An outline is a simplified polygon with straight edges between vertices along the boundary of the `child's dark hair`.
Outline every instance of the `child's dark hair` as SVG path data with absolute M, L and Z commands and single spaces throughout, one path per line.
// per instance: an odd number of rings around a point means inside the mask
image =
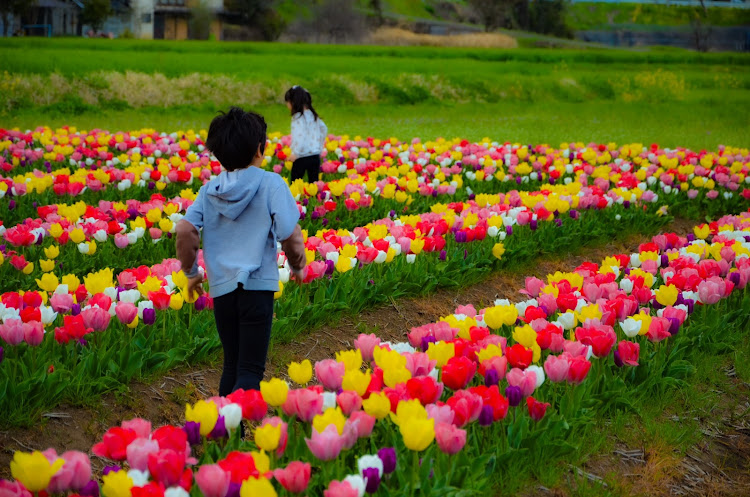
M 221 112 L 210 124 L 205 144 L 207 149 L 217 158 L 226 171 L 231 171 L 248 167 L 259 149 L 262 154 L 265 149 L 267 137 L 267 125 L 263 117 L 257 113 L 247 112 L 238 107 L 231 107 L 227 113 Z
M 308 108 L 312 113 L 315 119 L 317 120 L 319 116 L 313 107 L 311 94 L 305 89 L 300 86 L 294 86 L 285 92 L 285 102 L 291 102 L 291 115 L 304 112 L 305 108 Z

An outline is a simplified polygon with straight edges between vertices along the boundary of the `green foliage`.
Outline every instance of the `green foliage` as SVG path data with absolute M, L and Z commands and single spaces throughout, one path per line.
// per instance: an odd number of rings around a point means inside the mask
M 695 15 L 696 7 L 690 6 L 642 3 L 638 4 L 630 3 L 576 3 L 568 6 L 567 23 L 576 30 L 607 29 L 621 28 L 625 26 L 635 28 L 640 27 L 644 28 L 656 26 L 688 26 Z M 716 26 L 742 26 L 750 23 L 750 10 L 746 9 L 725 7 L 709 7 L 707 11 L 707 20 L 709 24 Z
M 112 12 L 111 6 L 109 0 L 84 0 L 84 6 L 80 15 L 80 21 L 81 23 L 90 25 L 94 31 L 99 31 L 107 18 Z

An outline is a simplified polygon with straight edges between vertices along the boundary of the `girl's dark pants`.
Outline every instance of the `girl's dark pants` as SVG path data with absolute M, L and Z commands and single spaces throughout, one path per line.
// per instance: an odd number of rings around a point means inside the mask
M 232 292 L 214 299 L 214 311 L 217 328 L 224 352 L 224 363 L 219 389 L 219 396 L 225 396 L 240 388 L 245 390 L 252 389 L 259 390 L 260 382 L 263 378 L 271 332 L 273 313 L 274 292 L 244 290 L 241 286 Z
M 291 173 L 291 182 L 303 178 L 306 172 L 308 179 L 308 183 L 316 182 L 319 178 L 321 160 L 319 155 L 314 155 L 296 159 L 293 163 Z

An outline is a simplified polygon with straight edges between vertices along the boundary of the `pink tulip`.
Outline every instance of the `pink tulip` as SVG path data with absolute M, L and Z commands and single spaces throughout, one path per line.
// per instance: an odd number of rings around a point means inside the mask
M 701 303 L 711 305 L 716 303 L 722 298 L 724 289 L 720 283 L 712 279 L 711 279 L 700 282 L 697 289 L 699 298 Z
M 437 360 L 431 360 L 426 353 L 418 352 L 406 354 L 406 368 L 409 370 L 413 377 L 428 375 L 437 364 Z
M 358 411 L 362 406 L 362 398 L 357 393 L 357 392 L 345 390 L 338 394 L 336 399 L 338 405 L 346 416 L 349 416 L 356 411 Z
M 563 357 L 559 357 L 554 355 L 549 355 L 545 361 L 544 366 L 544 371 L 551 382 L 562 382 L 566 381 L 569 367 L 569 363 L 567 359 Z
M 41 322 L 37 321 L 32 321 L 23 324 L 24 340 L 31 346 L 37 346 L 41 344 L 43 340 L 44 336 L 44 328 Z
M 436 424 L 443 423 L 452 424 L 455 418 L 455 414 L 452 408 L 448 405 L 444 405 L 440 406 L 436 404 L 427 404 L 426 409 L 429 418 L 434 419 Z
M 359 497 L 359 493 L 349 482 L 345 481 L 341 482 L 335 480 L 330 482 L 329 487 L 324 492 L 324 497 Z
M 687 316 L 687 312 L 683 309 L 681 309 L 669 306 L 663 310 L 662 317 L 669 318 L 674 318 L 678 319 L 681 325 L 683 324 Z
M 329 461 L 337 458 L 343 447 L 345 440 L 343 436 L 338 433 L 337 428 L 333 425 L 329 425 L 321 434 L 313 428 L 311 438 L 305 440 L 309 449 L 316 458 L 322 461 Z
M 358 440 L 358 430 L 355 423 L 345 423 L 343 431 L 343 449 L 348 450 L 354 447 L 354 446 Z
M 546 309 L 548 315 L 550 315 L 558 310 L 558 307 L 556 299 L 554 295 L 545 293 L 537 297 L 538 304 Z
M 7 319 L 4 324 L 0 324 L 0 338 L 10 345 L 19 345 L 24 339 L 24 335 L 23 323 L 21 319 Z
M 435 423 L 435 439 L 439 448 L 442 452 L 450 455 L 454 455 L 462 450 L 466 443 L 467 432 L 460 428 L 455 427 L 453 424 L 443 423 Z
M 507 356 L 496 356 L 489 359 L 485 359 L 485 360 L 481 362 L 479 370 L 480 374 L 486 376 L 488 370 L 492 369 L 497 373 L 499 381 L 505 378 L 507 370 Z
M 131 429 L 136 433 L 137 437 L 144 438 L 149 438 L 151 434 L 152 427 L 151 422 L 141 418 L 134 418 L 134 419 L 122 422 L 121 427 L 124 429 Z
M 671 326 L 671 322 L 667 318 L 661 317 L 654 317 L 651 321 L 647 335 L 648 339 L 654 342 L 659 342 L 671 336 L 669 332 Z
M 641 262 L 641 269 L 654 275 L 656 275 L 658 270 L 658 263 L 654 260 L 649 259 Z
M 95 331 L 104 331 L 108 327 L 111 317 L 109 312 L 97 306 L 93 306 L 81 312 L 86 327 L 91 328 Z
M 289 416 L 295 416 L 301 420 L 310 423 L 315 416 L 322 413 L 324 400 L 322 395 L 315 390 L 303 388 L 303 389 L 290 390 L 287 395 L 287 399 L 283 407 L 284 412 Z
M 203 464 L 195 474 L 195 480 L 202 494 L 206 497 L 225 497 L 229 488 L 231 475 L 223 469 L 217 464 Z
M 369 361 L 373 361 L 373 352 L 375 347 L 381 343 L 381 340 L 374 334 L 360 334 L 357 339 L 355 339 L 353 343 L 355 348 L 359 349 L 361 353 L 364 360 Z
M 67 293 L 62 294 L 53 294 L 50 299 L 50 304 L 53 310 L 59 313 L 64 314 L 70 311 L 74 303 L 73 296 Z
M 469 304 L 470 305 L 460 305 L 456 308 L 455 313 L 456 314 L 461 314 L 465 315 L 469 317 L 476 317 L 477 313 L 476 309 L 473 305 Z
M 521 293 L 528 295 L 532 297 L 536 297 L 539 295 L 540 291 L 546 284 L 543 280 L 535 277 L 527 277 L 525 280 L 525 289 L 520 292 Z
M 524 397 L 527 397 L 533 393 L 536 387 L 536 374 L 534 371 L 522 370 L 519 368 L 513 368 L 507 373 L 506 378 L 510 386 L 516 386 L 520 388 Z
M 91 465 L 88 455 L 82 452 L 76 451 L 68 451 L 62 454 L 61 458 L 65 461 L 63 467 L 53 476 L 47 489 L 48 493 L 65 493 L 70 490 L 76 491 L 82 489 L 91 479 L 92 472 Z M 51 461 L 59 459 L 53 448 L 48 450 L 43 453 Z
M 335 391 L 341 388 L 343 378 L 345 371 L 345 367 L 344 363 L 340 363 L 332 359 L 321 360 L 315 363 L 315 372 L 316 376 L 326 389 Z
M 588 354 L 588 346 L 583 344 L 578 341 L 566 341 L 563 346 L 564 351 L 573 356 L 581 356 L 585 358 Z
M 128 302 L 118 302 L 115 308 L 115 313 L 119 320 L 124 324 L 129 324 L 137 317 L 138 313 L 137 307 L 133 304 Z
M 136 469 L 140 471 L 146 471 L 148 468 L 148 458 L 150 454 L 159 452 L 160 448 L 158 442 L 145 438 L 137 438 L 127 446 L 126 453 L 127 460 L 129 465 L 132 469 Z
M 0 478 L 0 497 L 32 497 L 32 493 L 26 490 L 20 482 L 5 480 Z
M 137 280 L 134 274 L 130 272 L 123 271 L 119 273 L 117 277 L 119 286 L 120 286 L 127 290 L 135 289 L 137 286 Z
M 120 233 L 118 233 L 114 235 L 114 242 L 116 246 L 117 247 L 121 249 L 128 247 L 129 243 L 129 241 L 127 235 Z
M 294 461 L 288 464 L 286 468 L 278 468 L 273 471 L 273 476 L 282 486 L 286 491 L 293 493 L 300 493 L 306 491 L 311 475 L 311 465 L 308 463 L 303 463 L 299 461 Z
M 370 436 L 374 427 L 376 420 L 376 418 L 363 411 L 355 411 L 345 423 L 354 425 L 357 430 L 357 434 L 358 438 L 365 438 Z
M 596 283 L 591 282 L 589 283 L 584 283 L 582 293 L 586 299 L 590 302 L 596 302 L 602 295 L 602 291 Z

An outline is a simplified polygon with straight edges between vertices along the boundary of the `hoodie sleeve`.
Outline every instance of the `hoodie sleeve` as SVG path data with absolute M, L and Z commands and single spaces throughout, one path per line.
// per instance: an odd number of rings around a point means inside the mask
M 194 226 L 196 230 L 200 230 L 203 226 L 204 204 L 205 191 L 204 190 L 205 187 L 201 187 L 195 200 L 191 206 L 187 210 L 186 215 L 182 218 Z
M 203 188 L 200 189 L 195 201 L 188 209 L 184 218 L 176 225 L 176 254 L 178 259 L 181 263 L 182 268 L 188 278 L 198 276 L 197 255 L 200 245 L 200 235 L 199 231 L 203 226 L 203 198 L 204 200 Z
M 321 143 L 321 150 L 325 152 L 325 143 L 328 133 L 328 129 L 326 124 L 324 123 L 322 119 L 318 119 L 318 124 L 320 129 Z
M 270 198 L 269 208 L 273 221 L 274 232 L 277 240 L 281 242 L 284 251 L 293 269 L 300 270 L 305 268 L 306 258 L 303 235 L 298 224 L 299 216 L 297 205 L 287 185 L 278 177 L 279 184 Z

